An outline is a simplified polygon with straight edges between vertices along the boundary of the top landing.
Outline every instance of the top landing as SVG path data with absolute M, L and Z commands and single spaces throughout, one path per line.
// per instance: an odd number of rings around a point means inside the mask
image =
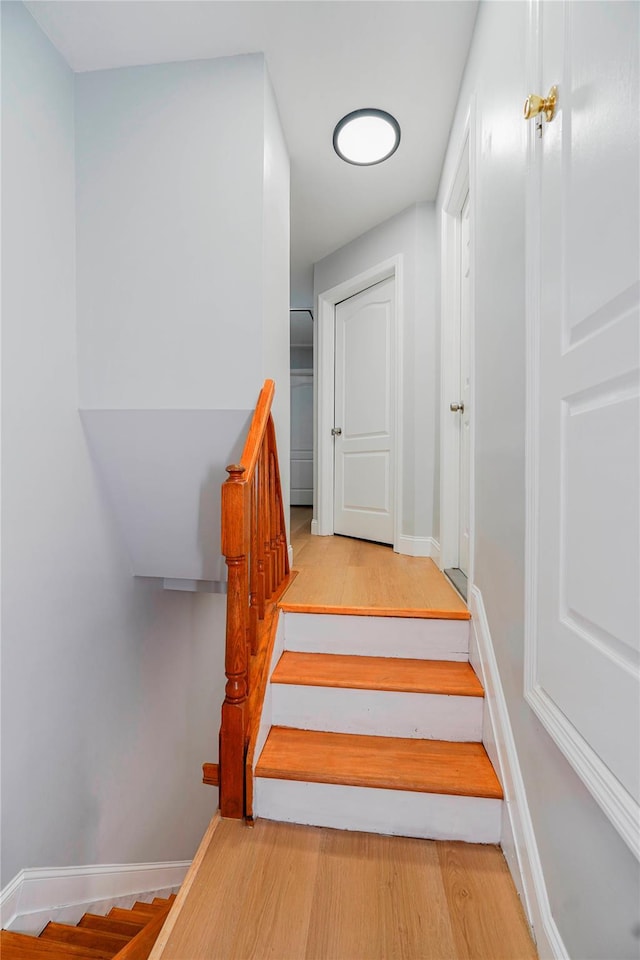
M 299 573 L 284 594 L 279 604 L 281 609 L 287 612 L 467 620 L 471 617 L 467 606 L 432 559 L 408 557 L 394 553 L 391 547 L 340 536 L 312 537 L 310 533 L 311 512 L 309 508 L 295 508 L 291 509 L 291 521 L 294 568 Z

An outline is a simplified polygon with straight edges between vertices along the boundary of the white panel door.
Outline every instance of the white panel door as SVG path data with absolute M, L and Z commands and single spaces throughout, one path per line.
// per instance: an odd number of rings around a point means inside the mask
M 313 501 L 313 374 L 292 374 L 290 379 L 291 401 L 291 417 L 290 490 L 291 505 L 312 505 Z
M 532 178 L 528 216 L 534 271 L 530 307 L 533 320 L 531 402 L 533 499 L 530 503 L 532 610 L 527 695 L 547 727 L 630 845 L 637 848 L 640 784 L 639 459 L 639 212 L 638 4 L 601 2 L 541 3 L 541 83 L 544 96 L 552 83 L 559 86 L 557 117 L 543 125 L 541 138 L 532 134 Z
M 470 387 L 471 365 L 470 317 L 471 303 L 471 273 L 469 203 L 469 198 L 467 194 L 460 216 L 460 398 L 462 409 L 458 415 L 460 419 L 459 512 L 458 568 L 467 576 L 469 567 L 470 483 L 470 415 L 471 393 Z
M 335 318 L 335 430 L 334 483 L 334 533 L 392 544 L 394 537 L 393 509 L 394 505 L 394 392 L 395 304 L 394 279 L 388 279 L 336 305 Z

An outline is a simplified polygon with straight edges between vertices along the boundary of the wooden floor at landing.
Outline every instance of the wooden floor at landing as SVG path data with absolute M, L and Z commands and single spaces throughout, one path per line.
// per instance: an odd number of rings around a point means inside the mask
M 417 840 L 261 821 L 252 829 L 237 821 L 221 820 L 209 831 L 179 895 L 177 904 L 149 960 L 358 960 L 535 960 L 537 954 L 501 850 L 495 846 Z
M 281 609 L 294 612 L 340 613 L 344 614 L 455 619 L 469 619 L 468 609 L 457 592 L 431 559 L 410 557 L 394 553 L 390 546 L 339 536 L 320 537 L 310 535 L 311 508 L 291 507 L 291 539 L 294 557 L 293 568 L 298 574 L 280 602 Z

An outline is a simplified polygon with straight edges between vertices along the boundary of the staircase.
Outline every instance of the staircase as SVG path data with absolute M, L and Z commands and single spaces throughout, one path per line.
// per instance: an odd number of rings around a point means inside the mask
M 280 605 L 284 626 L 281 650 L 275 650 L 270 680 L 271 728 L 254 770 L 254 815 L 269 819 L 346 829 L 427 838 L 489 843 L 499 842 L 503 792 L 482 743 L 483 689 L 468 660 L 469 619 L 439 619 L 412 611 L 413 616 L 376 616 L 374 608 L 359 616 L 287 611 L 286 595 Z
M 63 960 L 70 957 L 79 960 L 144 960 L 148 957 L 176 896 L 172 895 L 167 899 L 155 898 L 152 903 L 136 902 L 131 909 L 112 908 L 106 917 L 86 912 L 76 926 L 52 922 L 48 923 L 38 937 L 31 936 L 4 930 L 0 931 L 0 955 L 3 960 Z

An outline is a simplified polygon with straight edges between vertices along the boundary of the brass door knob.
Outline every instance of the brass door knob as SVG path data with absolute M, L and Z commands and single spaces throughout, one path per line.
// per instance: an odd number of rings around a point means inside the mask
M 553 119 L 558 98 L 558 88 L 554 85 L 550 90 L 547 98 L 541 98 L 540 96 L 533 94 L 528 97 L 524 105 L 524 118 L 527 120 L 543 112 L 548 123 Z

